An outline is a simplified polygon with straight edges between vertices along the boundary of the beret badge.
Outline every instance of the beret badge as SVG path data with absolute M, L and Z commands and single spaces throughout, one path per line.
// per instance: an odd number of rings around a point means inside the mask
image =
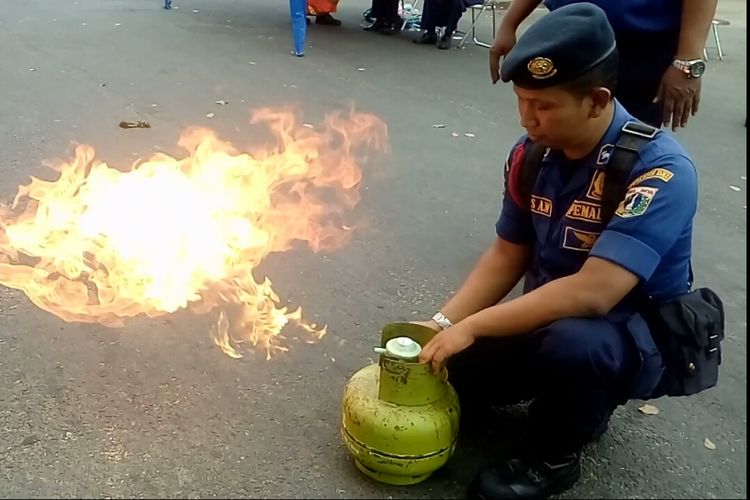
M 533 78 L 538 79 L 546 79 L 552 77 L 557 73 L 557 69 L 555 68 L 553 63 L 549 58 L 539 57 L 535 57 L 528 62 L 527 67 Z

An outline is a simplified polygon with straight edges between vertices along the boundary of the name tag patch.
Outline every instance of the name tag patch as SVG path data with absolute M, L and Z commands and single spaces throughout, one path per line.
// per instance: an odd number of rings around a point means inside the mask
M 530 207 L 532 212 L 541 215 L 548 217 L 551 217 L 552 209 L 552 202 L 548 198 L 532 195 L 531 199 L 531 203 Z
M 592 222 L 601 222 L 601 206 L 598 204 L 577 200 L 575 200 L 569 208 L 566 214 L 566 218 Z
M 567 249 L 585 252 L 589 252 L 598 238 L 600 233 L 598 233 L 577 229 L 567 225 L 564 229 L 562 247 Z

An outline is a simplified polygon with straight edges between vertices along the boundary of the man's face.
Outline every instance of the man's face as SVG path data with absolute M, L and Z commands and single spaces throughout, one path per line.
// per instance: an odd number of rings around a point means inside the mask
M 598 111 L 591 97 L 582 98 L 558 87 L 535 90 L 526 89 L 514 86 L 517 97 L 521 126 L 526 129 L 528 136 L 534 141 L 555 149 L 560 149 L 577 144 L 580 140 L 580 135 L 587 127 L 591 118 L 598 116 Z

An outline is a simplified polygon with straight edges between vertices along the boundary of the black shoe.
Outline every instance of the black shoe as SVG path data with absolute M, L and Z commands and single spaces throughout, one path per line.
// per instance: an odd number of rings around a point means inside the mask
M 413 42 L 416 44 L 428 44 L 433 45 L 437 42 L 438 38 L 435 32 L 427 32 L 423 33 L 421 37 L 414 40 Z
M 514 459 L 501 465 L 483 470 L 476 477 L 470 485 L 468 494 L 469 498 L 486 500 L 495 499 L 520 499 L 543 498 L 560 493 L 572 487 L 580 477 L 580 455 L 575 453 L 552 460 L 528 459 Z
M 311 21 L 309 17 L 306 17 L 305 19 L 307 27 L 308 26 L 311 24 Z
M 383 27 L 378 32 L 385 35 L 390 35 L 395 34 L 401 31 L 402 21 L 396 22 L 389 22 L 385 23 Z
M 451 47 L 451 43 L 452 35 L 450 34 L 446 34 L 442 36 L 441 36 L 439 40 L 437 42 L 437 48 L 443 50 L 452 48 Z
M 315 21 L 317 25 L 339 26 L 342 24 L 340 20 L 334 18 L 330 13 L 325 13 L 327 14 L 322 14 L 317 16 Z
M 385 25 L 385 23 L 380 20 L 376 19 L 372 24 L 363 28 L 366 31 L 375 32 L 379 32 Z

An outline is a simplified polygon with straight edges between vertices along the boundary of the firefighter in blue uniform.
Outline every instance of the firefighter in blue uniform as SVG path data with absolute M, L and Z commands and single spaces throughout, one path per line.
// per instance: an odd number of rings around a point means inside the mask
M 693 161 L 672 136 L 640 124 L 614 99 L 618 58 L 613 32 L 602 9 L 590 3 L 577 3 L 554 10 L 531 26 L 504 60 L 502 78 L 513 82 L 521 123 L 527 132 L 508 155 L 505 193 L 501 214 L 496 224 L 497 236 L 456 294 L 426 324 L 440 331 L 424 348 L 420 360 L 438 367 L 447 362 L 450 380 L 457 389 L 467 421 L 489 406 L 529 400 L 529 441 L 517 458 L 479 472 L 469 488 L 470 495 L 479 498 L 538 498 L 570 488 L 580 476 L 580 454 L 583 446 L 603 433 L 614 409 L 629 399 L 656 397 L 664 370 L 662 358 L 641 311 L 637 290 L 659 300 L 685 294 L 690 288 L 691 239 L 697 203 L 697 177 Z M 649 139 L 640 148 L 625 183 L 623 196 L 610 220 L 602 222 L 602 203 L 609 163 L 623 133 Z M 525 156 L 534 143 L 547 147 L 528 198 L 521 187 Z M 505 297 L 525 275 L 524 292 L 518 299 Z

